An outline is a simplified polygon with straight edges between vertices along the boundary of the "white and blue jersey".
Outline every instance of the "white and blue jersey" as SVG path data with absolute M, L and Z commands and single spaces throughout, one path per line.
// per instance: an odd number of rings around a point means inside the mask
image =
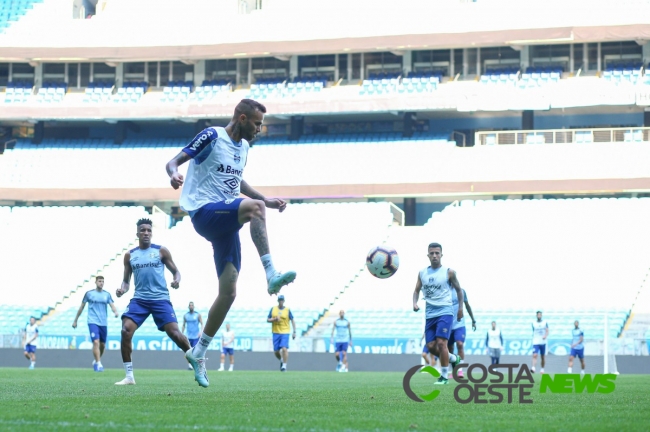
M 539 321 L 535 321 L 532 323 L 533 337 L 533 345 L 546 345 L 547 341 L 544 337 L 548 328 L 548 323 L 544 320 Z
M 134 299 L 150 301 L 165 300 L 170 301 L 169 293 L 164 275 L 165 267 L 161 260 L 160 253 L 161 246 L 152 244 L 146 249 L 135 248 L 130 250 L 130 264 L 134 275 L 135 287 Z
M 446 267 L 441 267 L 434 269 L 429 266 L 421 271 L 419 275 L 422 287 L 421 289 L 426 305 L 426 318 L 428 319 L 446 315 L 453 315 L 453 311 L 452 288 L 449 282 L 448 271 L 450 270 Z
M 335 343 L 350 343 L 349 331 L 348 327 L 350 322 L 344 318 L 342 319 L 340 318 L 335 321 L 335 337 L 334 339 Z
M 214 203 L 236 199 L 240 193 L 240 187 L 249 149 L 249 143 L 244 139 L 237 143 L 232 140 L 224 128 L 220 127 L 209 127 L 197 135 L 182 151 L 192 158 L 190 162 L 179 202 L 182 209 L 190 214 L 208 203 Z
M 107 326 L 108 322 L 107 317 L 107 309 L 108 305 L 114 303 L 110 293 L 104 290 L 100 291 L 94 289 L 89 291 L 84 295 L 83 302 L 88 304 L 88 316 L 87 318 L 88 324 L 94 324 L 98 326 Z
M 576 350 L 580 350 L 584 349 L 584 344 L 583 342 L 579 343 L 582 337 L 584 342 L 584 335 L 583 331 L 579 328 L 574 328 L 572 331 L 572 345 L 577 344 L 572 348 Z
M 188 339 L 198 339 L 200 335 L 199 328 L 199 313 L 195 311 L 193 312 L 188 312 L 183 316 L 187 326 L 187 331 L 186 329 Z
M 454 321 L 453 319 L 454 324 L 452 326 L 452 330 L 456 330 L 456 329 L 465 327 L 465 315 L 459 322 L 456 317 L 458 313 L 459 305 L 456 289 L 452 288 L 451 290 L 452 296 L 453 313 Z M 468 302 L 467 295 L 464 289 L 462 289 L 463 294 L 464 298 L 464 302 Z

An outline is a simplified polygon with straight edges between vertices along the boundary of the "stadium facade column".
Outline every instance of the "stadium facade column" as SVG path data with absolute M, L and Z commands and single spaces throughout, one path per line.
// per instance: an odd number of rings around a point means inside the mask
M 335 54 L 335 60 L 334 77 L 334 81 L 337 82 L 339 81 L 339 66 L 340 68 L 339 59 L 339 53 Z
M 31 64 L 34 68 L 34 87 L 38 87 L 42 86 L 43 82 L 43 64 L 39 62 L 35 62 L 37 63 Z
M 124 80 L 124 63 L 120 62 L 120 63 L 115 64 L 115 83 L 118 88 L 123 86 Z M 110 66 L 113 64 L 107 64 Z
M 643 123 L 644 127 L 650 127 L 650 111 L 647 110 L 650 109 L 650 108 L 646 108 L 646 111 L 644 111 Z
M 348 82 L 351 82 L 353 78 L 353 63 L 352 65 L 353 58 L 352 53 L 348 53 L 347 56 L 347 77 L 346 77 Z
M 646 40 L 642 40 L 644 41 L 637 41 L 637 43 L 641 44 L 642 48 L 642 50 L 643 64 L 646 65 L 650 64 L 650 42 Z
M 202 84 L 205 79 L 206 75 L 206 61 L 204 60 L 200 60 L 195 64 L 193 70 L 194 84 L 195 88 L 197 86 L 203 85 Z
M 409 51 L 404 51 L 402 56 L 403 70 L 403 76 L 407 76 L 411 73 L 412 69 L 412 51 L 408 50 Z
M 521 46 L 520 50 L 520 67 L 522 71 L 525 71 L 530 65 L 530 47 L 528 46 Z
M 416 226 L 416 198 L 404 198 L 404 203 L 403 208 L 405 216 L 404 222 L 405 226 Z
M 300 58 L 296 55 L 292 55 L 289 60 L 289 68 L 290 78 L 293 79 L 299 76 L 299 64 L 298 59 Z
M 534 111 L 532 110 L 526 110 L 522 112 L 522 129 L 525 130 L 534 130 Z
M 289 140 L 297 140 L 301 137 L 304 132 L 304 116 L 292 116 L 290 120 L 290 129 Z

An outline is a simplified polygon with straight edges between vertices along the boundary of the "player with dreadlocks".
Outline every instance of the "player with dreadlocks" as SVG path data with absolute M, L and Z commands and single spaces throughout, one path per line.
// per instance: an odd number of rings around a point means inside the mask
M 155 323 L 160 331 L 164 331 L 185 354 L 192 351 L 188 340 L 179 329 L 177 321 L 170 298 L 164 274 L 164 266 L 173 274 L 172 288 L 179 289 L 181 275 L 174 262 L 168 249 L 162 246 L 151 243 L 152 231 L 152 221 L 148 219 L 140 219 L 137 223 L 137 236 L 140 244 L 126 253 L 124 259 L 124 273 L 122 285 L 116 292 L 118 299 L 129 290 L 131 275 L 134 275 L 135 290 L 134 295 L 122 316 L 121 350 L 126 376 L 123 380 L 115 383 L 117 385 L 135 385 L 132 361 L 132 340 L 134 333 L 151 314 Z

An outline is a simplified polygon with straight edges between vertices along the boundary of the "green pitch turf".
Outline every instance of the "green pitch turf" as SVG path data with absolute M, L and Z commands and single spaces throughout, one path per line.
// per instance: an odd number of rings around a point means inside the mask
M 610 394 L 539 394 L 539 382 L 532 391 L 533 404 L 461 405 L 453 400 L 454 383 L 442 388 L 442 394 L 432 402 L 417 403 L 407 399 L 402 388 L 402 374 L 398 373 L 254 372 L 210 372 L 211 385 L 207 390 L 197 387 L 190 371 L 165 371 L 135 370 L 137 386 L 116 387 L 113 383 L 123 378 L 123 372 L 116 369 L 96 374 L 92 370 L 67 369 L 0 369 L 0 431 L 103 430 L 135 431 L 144 430 L 283 431 L 309 430 L 314 431 L 480 431 L 598 431 L 603 430 L 650 431 L 650 376 L 618 376 L 615 391 Z M 419 394 L 431 392 L 433 377 L 419 373 L 412 379 L 412 388 Z

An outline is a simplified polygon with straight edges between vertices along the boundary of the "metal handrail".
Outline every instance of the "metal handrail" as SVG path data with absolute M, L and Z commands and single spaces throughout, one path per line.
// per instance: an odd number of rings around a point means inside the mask
M 582 143 L 587 144 L 591 143 L 624 142 L 646 142 L 650 141 L 650 127 L 628 127 L 626 128 L 597 128 L 530 130 L 498 131 L 483 131 L 475 133 L 475 145 L 501 145 L 524 144 L 549 144 Z

